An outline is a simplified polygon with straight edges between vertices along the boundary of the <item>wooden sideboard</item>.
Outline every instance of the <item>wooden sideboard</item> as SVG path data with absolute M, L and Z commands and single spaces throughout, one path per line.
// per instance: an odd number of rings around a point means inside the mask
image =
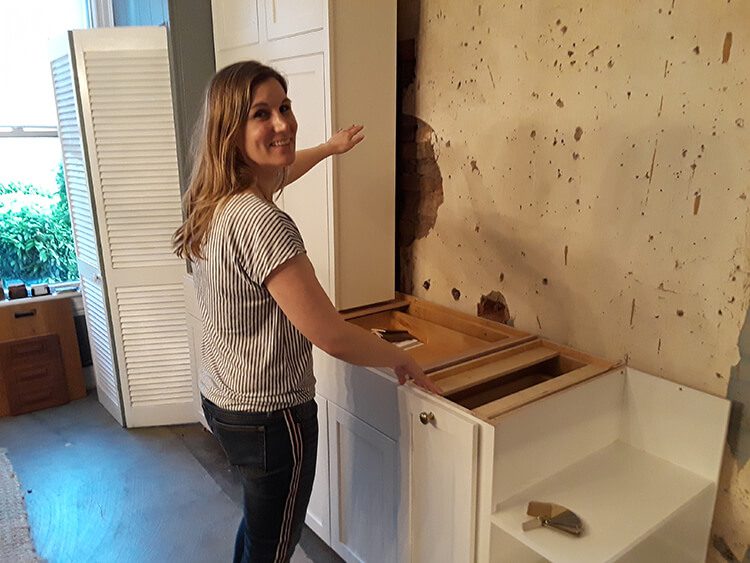
M 86 393 L 81 367 L 79 347 L 74 324 L 71 294 L 56 295 L 0 302 L 0 416 L 15 415 L 63 404 L 72 400 L 85 397 Z

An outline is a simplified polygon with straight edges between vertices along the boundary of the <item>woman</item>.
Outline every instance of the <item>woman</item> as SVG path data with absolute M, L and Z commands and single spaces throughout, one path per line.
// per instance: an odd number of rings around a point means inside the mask
M 234 561 L 288 561 L 299 538 L 314 479 L 318 431 L 311 349 L 312 343 L 336 358 L 358 365 L 393 368 L 401 384 L 409 378 L 428 390 L 438 392 L 415 361 L 401 349 L 342 319 L 319 284 L 294 221 L 273 203 L 273 194 L 304 174 L 324 158 L 349 151 L 363 139 L 362 125 L 340 130 L 321 146 L 295 151 L 296 124 L 284 78 L 276 71 L 253 60 L 225 67 L 213 77 L 207 93 L 202 135 L 192 178 L 185 200 L 187 218 L 174 236 L 175 252 L 192 260 L 197 298 L 202 312 L 204 332 L 202 348 L 204 365 L 199 384 L 206 418 L 231 463 L 238 467 L 243 480 L 244 514 L 236 536 Z

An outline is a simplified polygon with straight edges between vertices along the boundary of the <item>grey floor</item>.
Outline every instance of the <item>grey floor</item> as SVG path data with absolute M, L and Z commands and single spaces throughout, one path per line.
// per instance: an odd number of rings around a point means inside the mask
M 64 406 L 15 417 L 0 418 L 0 447 L 6 449 L 25 494 L 33 540 L 40 556 L 51 562 L 161 562 L 231 562 L 235 529 L 241 516 L 241 487 L 213 437 L 198 424 L 131 430 L 122 429 L 100 405 L 93 394 Z M 312 532 L 306 527 L 292 563 L 334 563 L 342 560 Z

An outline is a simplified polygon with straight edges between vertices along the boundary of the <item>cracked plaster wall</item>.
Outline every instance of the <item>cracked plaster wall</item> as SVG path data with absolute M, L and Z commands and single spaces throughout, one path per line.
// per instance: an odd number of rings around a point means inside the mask
M 442 182 L 441 199 L 431 228 L 400 252 L 411 257 L 405 272 L 415 295 L 474 314 L 483 294 L 501 292 L 515 326 L 603 357 L 625 360 L 636 368 L 724 397 L 731 380 L 737 404 L 749 412 L 748 385 L 742 384 L 738 340 L 750 302 L 748 267 L 748 196 L 750 192 L 750 101 L 750 3 L 737 1 L 551 2 L 457 2 L 449 0 L 399 0 L 399 39 L 416 39 L 416 76 L 403 97 L 403 112 L 423 122 Z M 727 446 L 709 560 L 744 560 L 750 543 L 750 466 Z M 735 415 L 732 425 L 741 438 L 749 429 Z

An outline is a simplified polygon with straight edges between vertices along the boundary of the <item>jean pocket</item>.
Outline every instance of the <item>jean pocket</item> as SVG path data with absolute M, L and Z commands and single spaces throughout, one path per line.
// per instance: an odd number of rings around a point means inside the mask
M 213 419 L 210 424 L 213 432 L 226 454 L 230 464 L 244 467 L 252 471 L 266 472 L 266 428 L 261 425 L 252 425 L 230 424 Z

